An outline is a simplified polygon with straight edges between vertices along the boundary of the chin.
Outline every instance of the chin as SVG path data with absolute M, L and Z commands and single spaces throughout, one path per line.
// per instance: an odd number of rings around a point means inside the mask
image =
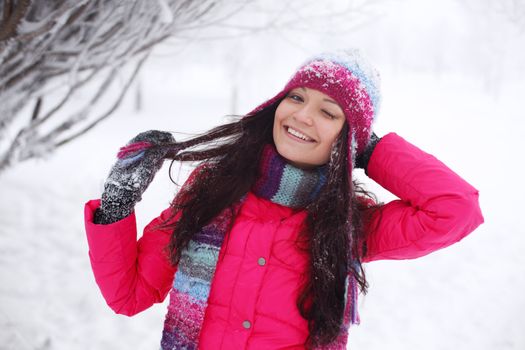
M 277 151 L 281 156 L 287 160 L 287 162 L 294 166 L 299 168 L 306 169 L 312 168 L 325 164 L 322 162 L 318 162 L 315 158 L 314 160 L 312 156 L 315 151 L 309 149 L 309 147 L 304 148 L 304 145 L 297 145 L 286 139 L 289 137 L 285 134 L 282 134 L 277 137 L 276 138 L 274 133 L 274 144 Z
M 276 146 L 277 151 L 281 156 L 287 160 L 287 162 L 296 167 L 304 169 L 309 169 L 314 168 L 321 165 L 311 161 L 310 159 L 305 159 L 304 154 L 297 154 L 297 151 L 290 151 L 286 150 L 286 147 L 280 147 Z M 300 152 L 303 153 L 305 152 Z

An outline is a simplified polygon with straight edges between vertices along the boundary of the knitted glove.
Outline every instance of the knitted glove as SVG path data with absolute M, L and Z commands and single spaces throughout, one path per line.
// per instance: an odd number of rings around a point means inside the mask
M 369 143 L 368 144 L 363 152 L 357 155 L 356 159 L 355 168 L 360 168 L 364 169 L 366 174 L 367 174 L 367 167 L 371 156 L 375 148 L 375 147 L 380 140 L 380 138 L 373 132 L 372 132 Z
M 168 148 L 164 147 L 159 148 L 154 146 L 172 143 L 176 142 L 170 133 L 155 130 L 151 130 L 139 134 L 127 143 L 127 145 L 121 148 L 117 156 L 118 159 L 112 168 L 108 177 L 104 185 L 104 190 L 101 199 L 101 207 L 95 212 L 94 223 L 99 224 L 109 224 L 120 220 L 131 214 L 137 202 L 139 202 L 143 193 L 152 181 L 155 174 L 161 167 Z

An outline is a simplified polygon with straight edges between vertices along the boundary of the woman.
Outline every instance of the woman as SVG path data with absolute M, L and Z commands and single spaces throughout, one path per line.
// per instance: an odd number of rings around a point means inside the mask
M 349 325 L 358 322 L 356 305 L 358 292 L 366 293 L 367 285 L 362 263 L 382 259 L 406 259 L 419 257 L 458 241 L 484 222 L 478 203 L 478 191 L 439 161 L 391 132 L 380 139 L 371 130 L 379 105 L 378 76 L 357 51 L 342 51 L 312 58 L 299 68 L 281 92 L 238 121 L 223 125 L 189 141 L 176 142 L 168 132 L 151 131 L 140 134 L 123 147 L 105 185 L 101 199 L 86 203 L 86 228 L 92 265 L 96 280 L 109 306 L 118 313 L 133 315 L 171 295 L 161 343 L 162 349 L 345 349 Z M 137 243 L 134 207 L 165 159 L 201 162 L 168 208 L 148 225 Z M 375 204 L 373 196 L 352 180 L 352 172 L 355 167 L 364 169 L 366 174 L 400 199 L 386 204 Z

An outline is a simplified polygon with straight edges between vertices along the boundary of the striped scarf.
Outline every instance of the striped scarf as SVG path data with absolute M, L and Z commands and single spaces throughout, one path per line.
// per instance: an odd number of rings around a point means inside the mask
M 222 212 L 211 222 L 194 235 L 187 248 L 181 253 L 181 257 L 170 294 L 170 301 L 165 321 L 161 344 L 161 350 L 194 350 L 198 349 L 199 334 L 202 327 L 211 285 L 223 240 L 235 215 L 242 204 L 242 200 L 231 208 L 227 208 Z M 320 167 L 310 170 L 299 169 L 289 164 L 277 152 L 273 146 L 268 145 L 264 149 L 260 165 L 259 176 L 251 191 L 258 196 L 279 204 L 293 208 L 303 208 L 317 197 L 326 181 L 326 166 Z M 358 317 L 356 311 L 357 285 L 353 278 L 347 278 L 347 298 L 352 302 L 346 302 L 344 318 L 340 336 L 335 342 L 322 348 L 327 350 L 334 349 L 344 349 L 347 337 L 347 329 L 350 323 L 358 323 Z

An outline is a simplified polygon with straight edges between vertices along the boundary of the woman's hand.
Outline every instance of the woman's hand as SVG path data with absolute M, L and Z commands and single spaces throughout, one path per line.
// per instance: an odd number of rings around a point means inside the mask
M 96 211 L 94 221 L 97 224 L 109 224 L 120 220 L 131 214 L 137 202 L 141 200 L 142 195 L 153 179 L 157 171 L 161 168 L 165 156 L 169 149 L 168 147 L 156 147 L 176 142 L 171 133 L 154 130 L 151 130 L 139 134 L 129 141 L 126 146 L 122 147 L 117 156 L 118 160 L 114 164 L 104 185 L 104 191 L 101 198 L 101 207 Z
M 363 152 L 357 155 L 355 164 L 355 168 L 361 168 L 365 170 L 365 174 L 367 169 L 368 163 L 377 143 L 381 140 L 380 139 L 374 132 L 372 132 L 369 143 L 368 144 Z

